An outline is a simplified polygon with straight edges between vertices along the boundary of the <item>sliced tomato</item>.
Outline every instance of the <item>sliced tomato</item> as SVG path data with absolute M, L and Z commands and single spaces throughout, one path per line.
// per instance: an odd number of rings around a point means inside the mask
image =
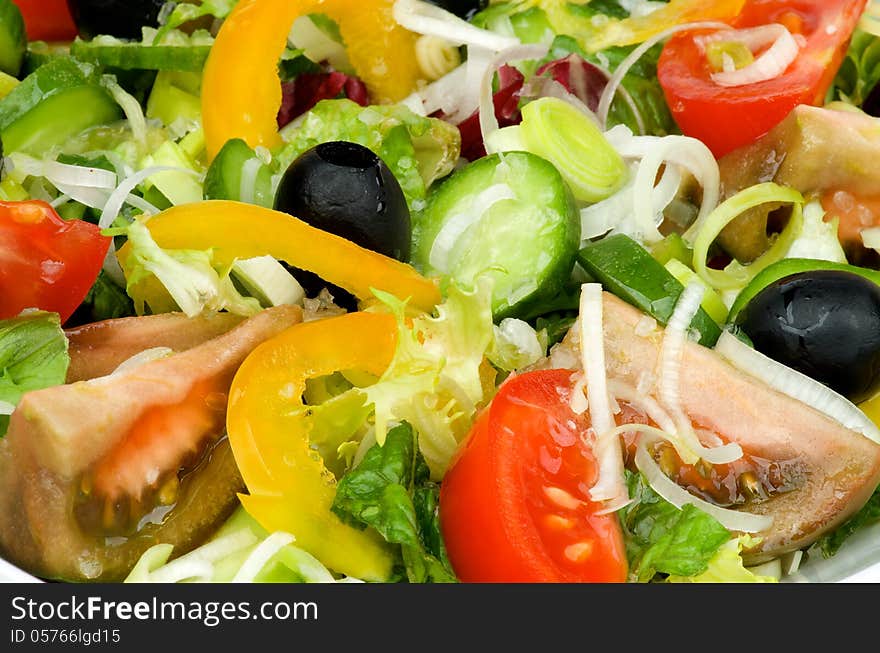
M 0 202 L 0 319 L 11 318 L 27 308 L 36 308 L 59 313 L 61 321 L 65 322 L 85 297 L 97 278 L 110 244 L 110 238 L 101 235 L 98 226 L 79 220 L 64 221 L 48 203 L 40 201 Z
M 20 9 L 24 19 L 28 40 L 59 41 L 69 41 L 76 37 L 77 29 L 74 23 L 66 0 L 12 0 Z
M 753 142 L 781 121 L 798 104 L 821 105 L 844 56 L 853 31 L 866 5 L 866 0 L 794 0 L 748 0 L 738 17 L 731 22 L 736 29 L 776 23 L 786 26 L 792 34 L 804 36 L 805 42 L 796 59 L 782 75 L 772 79 L 736 87 L 722 87 L 709 77 L 713 71 L 704 52 L 694 37 L 707 31 L 684 32 L 673 37 L 664 45 L 658 64 L 658 78 L 673 116 L 683 133 L 702 140 L 718 158 L 737 148 Z
M 450 560 L 458 577 L 465 582 L 624 582 L 628 571 L 620 522 L 614 513 L 600 514 L 602 506 L 588 497 L 597 474 L 597 465 L 588 441 L 589 414 L 578 415 L 571 410 L 572 372 L 567 370 L 544 370 L 522 373 L 507 380 L 475 424 L 467 442 L 442 481 L 440 497 L 440 523 Z

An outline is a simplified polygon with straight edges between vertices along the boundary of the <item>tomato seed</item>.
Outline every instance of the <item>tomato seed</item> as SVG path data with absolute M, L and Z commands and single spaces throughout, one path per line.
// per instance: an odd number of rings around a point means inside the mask
M 578 509 L 583 503 L 568 492 L 560 488 L 552 486 L 544 486 L 543 491 L 548 500 L 560 507 L 572 510 Z
M 559 515 L 552 514 L 545 516 L 544 521 L 545 525 L 550 529 L 555 531 L 571 529 L 575 524 L 575 521 L 571 519 L 563 517 Z
M 573 562 L 581 563 L 587 560 L 591 555 L 593 550 L 593 546 L 592 542 L 582 541 L 567 546 L 564 550 L 565 557 Z

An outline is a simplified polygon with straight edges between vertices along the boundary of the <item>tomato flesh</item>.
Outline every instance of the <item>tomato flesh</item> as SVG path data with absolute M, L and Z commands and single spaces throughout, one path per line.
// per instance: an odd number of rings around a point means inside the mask
M 464 582 L 625 582 L 627 569 L 622 532 L 616 514 L 600 514 L 603 507 L 588 496 L 598 470 L 589 443 L 589 414 L 577 415 L 569 406 L 573 376 L 569 369 L 525 372 L 508 379 L 474 426 L 470 438 L 443 479 L 440 498 L 440 522 L 450 559 L 457 576 Z
M 736 87 L 722 87 L 710 78 L 712 71 L 705 55 L 693 38 L 708 31 L 684 32 L 674 36 L 664 45 L 658 64 L 658 77 L 674 119 L 684 134 L 702 140 L 717 157 L 755 141 L 779 123 L 798 104 L 818 105 L 822 103 L 844 56 L 852 33 L 865 5 L 864 0 L 827 0 L 820 3 L 812 0 L 749 0 L 732 24 L 736 29 L 776 23 L 784 24 L 793 34 L 801 34 L 807 40 L 795 60 L 782 75 L 772 79 Z
M 64 221 L 48 203 L 40 201 L 0 202 L 0 312 L 0 319 L 12 318 L 26 308 L 35 308 L 58 313 L 63 324 L 83 300 L 98 276 L 110 244 L 110 238 L 101 235 L 99 226 L 79 220 Z
M 59 41 L 69 41 L 76 37 L 77 29 L 74 23 L 66 0 L 13 0 L 20 10 L 24 19 L 28 40 Z

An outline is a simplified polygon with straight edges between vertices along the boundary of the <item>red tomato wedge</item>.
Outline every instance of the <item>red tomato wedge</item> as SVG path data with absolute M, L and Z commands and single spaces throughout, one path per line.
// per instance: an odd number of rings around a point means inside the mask
M 714 82 L 710 76 L 713 71 L 704 52 L 695 40 L 695 36 L 709 32 L 683 32 L 672 37 L 664 46 L 658 64 L 658 78 L 673 116 L 683 133 L 703 141 L 717 157 L 755 141 L 777 124 L 798 104 L 821 105 L 844 56 L 852 33 L 866 5 L 866 0 L 748 0 L 740 14 L 731 24 L 736 28 L 754 27 L 775 23 L 783 24 L 794 36 L 801 35 L 805 40 L 796 58 L 782 74 L 774 78 L 741 86 L 725 87 Z
M 111 239 L 101 235 L 99 226 L 79 220 L 63 221 L 49 204 L 41 201 L 0 202 L 0 319 L 12 318 L 26 308 L 35 308 L 58 313 L 63 324 L 83 300 L 94 283 L 102 267 Z
M 12 0 L 20 9 L 24 19 L 28 40 L 59 41 L 68 41 L 74 39 L 77 34 L 77 29 L 74 23 L 66 0 Z
M 627 567 L 622 531 L 616 514 L 599 514 L 602 506 L 589 499 L 589 490 L 596 479 L 597 465 L 585 435 L 590 427 L 588 414 L 576 415 L 568 405 L 573 386 L 571 370 L 544 370 L 522 373 L 507 380 L 474 425 L 470 437 L 442 481 L 440 496 L 440 523 L 450 560 L 459 579 L 465 582 L 625 582 Z

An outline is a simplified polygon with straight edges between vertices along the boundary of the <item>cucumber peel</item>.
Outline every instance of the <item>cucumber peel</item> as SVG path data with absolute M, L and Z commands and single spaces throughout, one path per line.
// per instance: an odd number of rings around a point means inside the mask
M 460 287 L 474 287 L 478 277 L 485 275 L 493 280 L 492 310 L 494 319 L 526 316 L 531 308 L 558 295 L 570 278 L 580 237 L 579 218 L 571 191 L 555 167 L 543 158 L 527 152 L 511 152 L 504 154 L 493 154 L 471 162 L 431 189 L 425 209 L 413 215 L 413 265 L 424 274 L 440 278 L 442 290 L 453 282 Z
M 666 325 L 684 288 L 683 284 L 668 270 L 655 259 L 639 244 L 624 234 L 615 234 L 589 244 L 580 250 L 577 259 L 581 266 L 607 290 L 651 316 L 661 324 Z M 721 328 L 701 306 L 689 326 L 700 334 L 699 343 L 711 348 L 721 334 Z
M 0 71 L 14 77 L 19 76 L 27 48 L 27 40 L 24 21 L 20 9 L 10 0 L 0 0 Z
M 33 154 L 43 154 L 91 127 L 116 121 L 122 118 L 122 110 L 107 90 L 100 84 L 91 66 L 78 63 L 69 58 L 54 58 L 29 75 L 0 101 L 0 136 L 7 152 L 20 151 Z
M 77 37 L 70 45 L 70 53 L 80 60 L 103 66 L 129 70 L 134 69 L 200 72 L 203 68 L 213 43 L 213 37 L 205 30 L 196 30 L 191 36 L 177 30 L 172 30 L 164 35 L 160 43 L 154 43 L 155 30 L 144 29 L 144 41 L 126 41 L 107 35 L 101 35 L 87 41 Z
M 785 277 L 795 274 L 816 270 L 826 270 L 850 272 L 861 276 L 880 285 L 880 271 L 848 264 L 818 259 L 798 258 L 786 258 L 778 261 L 766 267 L 752 279 L 750 283 L 741 290 L 732 304 L 727 321 L 733 323 L 740 311 L 765 287 Z
M 216 199 L 242 201 L 273 209 L 274 195 L 272 184 L 273 171 L 270 166 L 259 160 L 254 151 L 241 138 L 228 140 L 210 164 L 204 181 L 204 198 L 208 200 Z M 242 183 L 242 178 L 251 175 L 249 182 Z

